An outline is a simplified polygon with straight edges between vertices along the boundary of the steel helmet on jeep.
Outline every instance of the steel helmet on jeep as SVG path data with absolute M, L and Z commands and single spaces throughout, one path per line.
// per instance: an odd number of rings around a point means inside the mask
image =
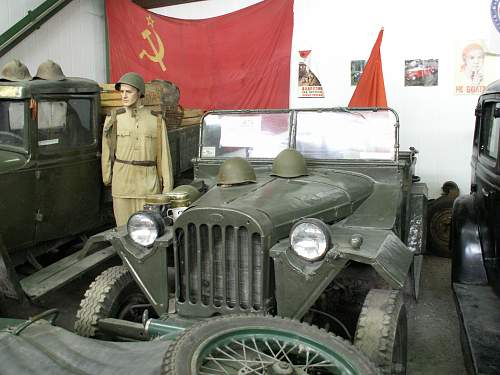
M 0 72 L 0 80 L 15 81 L 28 81 L 32 79 L 32 77 L 28 69 L 25 64 L 23 64 L 19 59 L 14 59 L 3 66 Z
M 123 84 L 127 84 L 135 88 L 139 91 L 140 95 L 141 98 L 145 96 L 145 86 L 144 79 L 138 74 L 133 72 L 129 72 L 127 73 L 126 73 L 117 81 L 115 85 L 115 89 L 119 91 L 120 89 L 120 85 Z
M 271 175 L 281 177 L 287 178 L 291 178 L 303 176 L 307 175 L 307 171 L 306 164 L 305 160 L 302 154 L 298 151 L 294 149 L 285 149 L 280 152 L 276 157 L 273 163 L 272 167 L 272 171 Z
M 39 65 L 37 72 L 34 78 L 46 80 L 56 80 L 58 81 L 63 80 L 66 78 L 62 70 L 60 65 L 51 60 L 48 60 Z
M 256 175 L 254 170 L 250 164 L 247 160 L 240 157 L 233 157 L 224 161 L 224 162 L 219 169 L 217 183 L 219 185 L 230 185 L 247 183 L 252 182 L 256 182 Z

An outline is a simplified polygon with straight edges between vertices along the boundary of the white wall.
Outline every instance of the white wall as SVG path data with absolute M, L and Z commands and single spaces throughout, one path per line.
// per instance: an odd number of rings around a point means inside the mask
M 43 3 L 44 0 L 2 0 L 1 7 L 2 5 L 2 12 L 0 12 L 0 34 L 4 32 L 27 15 L 28 10 L 32 10 L 38 6 Z
M 388 104 L 399 113 L 401 124 L 400 141 L 402 151 L 414 145 L 420 152 L 416 171 L 428 185 L 432 197 L 439 196 L 442 183 L 449 180 L 457 181 L 463 195 L 469 192 L 471 146 L 474 122 L 474 110 L 478 95 L 456 96 L 452 93 L 458 47 L 470 40 L 482 39 L 487 41 L 489 48 L 500 52 L 500 34 L 496 31 L 489 15 L 491 0 L 458 1 L 450 0 L 420 0 L 416 2 L 389 0 L 364 0 L 360 1 L 342 0 L 295 0 L 294 13 L 294 34 L 292 46 L 290 107 L 314 107 L 347 106 L 355 88 L 350 86 L 350 60 L 367 59 L 381 26 L 385 28 L 381 51 Z M 204 18 L 216 16 L 258 2 L 250 0 L 209 0 L 188 4 L 155 9 L 157 13 L 180 18 Z M 314 71 L 321 81 L 326 95 L 325 99 L 297 98 L 297 66 L 299 56 L 297 50 L 312 49 L 311 58 L 314 64 Z M 434 87 L 404 87 L 404 60 L 439 58 L 439 85 Z
M 50 59 L 60 64 L 66 76 L 86 77 L 101 82 L 106 81 L 104 0 L 73 0 L 59 12 L 51 18 L 38 29 L 0 58 L 0 67 L 15 58 L 19 59 L 27 65 L 32 75 L 35 75 L 39 64 Z M 18 3 L 10 2 L 12 13 L 18 15 L 17 18 L 11 18 L 7 27 L 3 22 L 2 15 L 2 28 L 6 30 L 21 19 L 28 9 L 33 9 L 43 1 L 26 0 Z M 22 6 L 27 6 L 21 11 Z

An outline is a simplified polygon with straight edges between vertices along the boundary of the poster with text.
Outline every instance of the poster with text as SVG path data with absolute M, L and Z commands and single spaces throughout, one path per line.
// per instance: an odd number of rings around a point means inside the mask
M 483 93 L 487 85 L 496 80 L 500 71 L 499 67 L 500 59 L 498 55 L 487 50 L 484 41 L 479 40 L 463 43 L 457 46 L 455 59 L 456 63 L 455 73 L 454 92 L 455 95 L 479 95 Z
M 322 86 L 320 81 L 314 73 L 311 67 L 311 50 L 299 50 L 300 58 L 298 70 L 298 86 L 299 90 L 298 97 L 301 98 L 315 98 L 323 98 L 324 94 Z

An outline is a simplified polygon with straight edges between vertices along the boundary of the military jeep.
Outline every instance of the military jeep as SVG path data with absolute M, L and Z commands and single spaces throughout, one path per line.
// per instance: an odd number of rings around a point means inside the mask
M 281 327 L 287 325 L 288 331 L 305 333 L 292 323 L 299 320 L 317 325 L 352 342 L 386 374 L 404 374 L 406 370 L 406 297 L 414 299 L 418 296 L 420 275 L 425 241 L 427 188 L 414 173 L 417 150 L 399 151 L 399 118 L 394 110 L 376 108 L 324 108 L 316 109 L 213 111 L 203 115 L 199 154 L 194 162 L 195 180 L 191 185 L 181 186 L 165 195 L 151 197 L 144 210 L 133 215 L 126 226 L 108 232 L 109 239 L 125 265 L 108 269 L 91 284 L 77 314 L 75 331 L 84 336 L 107 338 L 120 337 L 140 338 L 162 336 L 172 337 L 184 330 L 164 356 L 165 373 L 292 374 L 337 374 L 335 368 L 305 371 L 290 358 L 280 371 L 272 360 L 256 369 L 256 355 L 246 357 L 246 349 L 268 358 L 276 358 L 275 346 L 264 338 L 277 336 L 288 345 L 292 337 L 283 338 Z M 256 315 L 283 317 L 265 324 L 251 319 Z M 312 335 L 301 338 L 304 344 L 318 341 Z M 260 323 L 267 328 L 264 333 L 253 331 Z M 142 316 L 144 326 L 115 318 L 140 321 Z M 324 352 L 317 348 L 311 352 L 311 358 Z M 246 340 L 254 343 L 250 349 Z M 159 318 L 148 318 L 155 313 Z
M 103 187 L 101 174 L 100 161 L 102 121 L 100 99 L 100 87 L 96 82 L 81 78 L 67 78 L 60 80 L 39 79 L 20 81 L 0 81 L 0 237 L 0 294 L 12 298 L 34 300 L 59 287 L 116 254 L 105 237 L 97 236 L 86 241 L 88 236 L 114 226 L 110 188 Z M 199 125 L 169 130 L 169 136 L 175 177 L 179 177 L 191 168 L 190 161 L 198 148 L 196 143 Z M 62 255 L 43 259 L 43 255 L 57 253 Z M 29 265 L 19 273 L 19 266 Z

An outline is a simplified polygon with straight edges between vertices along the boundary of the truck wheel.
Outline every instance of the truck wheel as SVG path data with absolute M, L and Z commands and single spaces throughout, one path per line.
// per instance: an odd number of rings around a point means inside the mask
M 395 290 L 387 290 L 373 289 L 367 294 L 358 321 L 354 341 L 354 345 L 368 356 L 382 371 L 383 375 L 402 375 L 406 374 L 407 359 L 407 323 L 406 310 L 401 293 Z
M 353 374 L 364 375 L 379 374 L 378 370 L 364 355 L 348 342 L 314 326 L 285 318 L 259 315 L 230 315 L 225 317 L 214 318 L 198 323 L 184 331 L 168 348 L 163 360 L 162 374 L 204 375 L 223 374 L 233 374 L 237 375 L 252 374 Z
M 108 269 L 101 273 L 90 285 L 84 296 L 76 315 L 75 325 L 74 328 L 76 333 L 85 337 L 94 337 L 104 339 L 110 339 L 107 335 L 99 330 L 98 321 L 104 318 L 117 318 L 137 322 L 141 322 L 142 314 L 144 309 L 134 308 L 134 306 L 148 304 L 147 300 L 133 279 L 129 271 L 123 266 L 116 266 Z
M 450 228 L 453 205 L 455 198 L 454 196 L 443 196 L 429 204 L 428 213 L 428 248 L 431 254 L 434 254 L 443 257 L 451 258 L 451 252 L 449 248 Z

